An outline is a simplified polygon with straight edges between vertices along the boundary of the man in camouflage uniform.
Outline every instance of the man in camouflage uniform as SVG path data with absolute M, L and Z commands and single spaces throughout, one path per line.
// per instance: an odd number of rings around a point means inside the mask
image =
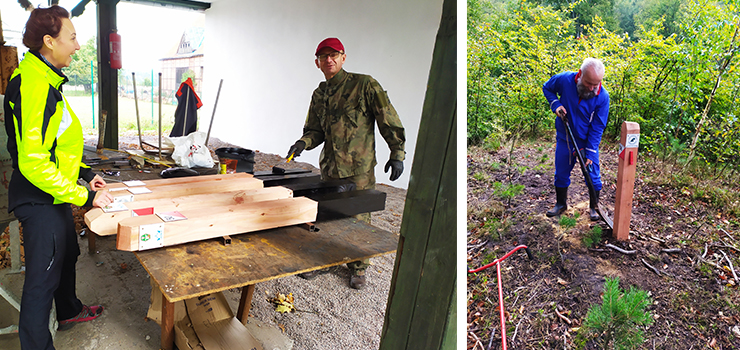
M 314 90 L 303 130 L 303 136 L 291 146 L 287 158 L 292 154 L 297 158 L 304 149 L 310 150 L 324 143 L 320 158 L 321 175 L 323 180 L 350 179 L 358 190 L 375 188 L 375 180 L 374 168 L 377 163 L 375 155 L 375 123 L 391 151 L 390 159 L 385 165 L 385 172 L 391 171 L 390 181 L 396 181 L 403 171 L 403 161 L 405 157 L 405 133 L 399 117 L 379 83 L 369 75 L 350 73 L 341 69 L 346 57 L 342 43 L 336 38 L 327 38 L 317 45 L 315 65 L 324 73 L 326 81 L 320 83 L 318 88 Z M 357 289 L 364 287 L 366 280 L 365 271 L 369 264 L 369 259 L 347 263 L 352 272 L 350 283 L 351 287 Z M 356 216 L 360 219 L 370 223 L 370 212 Z M 315 277 L 319 271 L 300 274 L 308 279 Z

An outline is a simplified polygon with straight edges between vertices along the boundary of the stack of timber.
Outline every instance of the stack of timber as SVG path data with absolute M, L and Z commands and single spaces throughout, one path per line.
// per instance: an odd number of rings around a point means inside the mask
M 112 212 L 94 208 L 86 213 L 85 222 L 93 233 L 103 236 L 117 234 L 117 248 L 121 250 L 134 251 L 154 248 L 278 227 L 346 217 L 385 209 L 386 193 L 375 190 L 355 190 L 354 184 L 347 180 L 322 181 L 316 176 L 310 178 L 304 173 L 267 174 L 260 176 L 242 173 L 175 178 L 143 181 L 143 186 L 128 187 L 124 184 L 109 184 L 108 188 L 113 196 L 125 206 L 125 210 Z M 156 215 L 133 216 L 133 212 L 152 207 L 155 214 L 176 212 L 187 219 L 179 221 L 165 221 Z M 132 195 L 129 189 L 145 187 L 152 192 Z M 143 245 L 142 237 L 155 238 Z M 276 187 L 275 182 L 284 184 Z
M 91 231 L 99 235 L 117 234 L 117 249 L 133 251 L 167 246 L 235 234 L 316 221 L 318 203 L 307 198 L 293 198 L 292 190 L 281 187 L 263 188 L 263 182 L 245 173 L 235 174 L 213 175 L 144 181 L 144 187 L 152 192 L 132 195 L 125 184 L 112 184 L 108 186 L 113 196 L 122 202 L 126 209 L 118 212 L 106 212 L 99 208 L 92 209 L 85 216 L 85 221 Z M 133 210 L 153 207 L 156 214 L 176 212 L 187 219 L 176 221 L 165 221 L 157 215 L 132 216 Z

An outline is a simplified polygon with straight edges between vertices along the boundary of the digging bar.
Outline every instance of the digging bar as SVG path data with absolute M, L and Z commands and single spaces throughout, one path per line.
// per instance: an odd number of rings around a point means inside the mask
M 575 152 L 587 186 L 588 188 L 590 197 L 595 197 L 596 193 L 592 180 L 587 170 L 583 156 L 578 148 L 578 145 L 574 136 L 571 128 L 566 118 L 561 118 L 564 124 L 569 138 L 573 144 L 577 152 Z M 609 227 L 610 230 L 613 230 L 613 220 L 607 215 L 607 211 L 599 203 L 596 210 L 599 215 Z

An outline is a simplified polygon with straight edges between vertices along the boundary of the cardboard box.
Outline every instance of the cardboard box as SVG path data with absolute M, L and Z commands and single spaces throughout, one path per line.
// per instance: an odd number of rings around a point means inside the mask
M 175 344 L 179 350 L 205 350 L 201 344 L 193 328 L 189 317 L 188 317 L 184 301 L 175 302 L 174 322 Z M 147 314 L 147 318 L 155 322 L 161 326 L 162 314 L 162 308 L 163 296 L 157 285 L 150 279 L 152 290 L 150 300 L 150 305 Z
M 222 291 L 190 300 L 175 302 L 174 322 L 175 344 L 179 350 L 263 350 L 261 343 L 257 341 L 243 324 L 235 318 L 231 309 Z M 163 296 L 157 285 L 151 280 L 152 289 L 150 306 L 146 317 L 161 325 L 161 313 Z
M 174 328 L 175 334 L 175 344 L 179 350 L 205 350 L 200 342 L 200 340 L 195 332 L 190 319 L 186 314 L 182 320 L 175 322 Z
M 242 323 L 234 317 L 232 312 L 222 292 L 219 292 L 196 298 L 187 300 L 185 302 L 192 325 L 202 345 L 205 350 L 263 350 L 261 344 L 256 340 Z

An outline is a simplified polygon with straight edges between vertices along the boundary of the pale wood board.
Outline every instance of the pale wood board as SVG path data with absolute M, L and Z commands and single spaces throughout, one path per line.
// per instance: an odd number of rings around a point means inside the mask
M 201 182 L 214 181 L 224 181 L 241 178 L 253 178 L 252 174 L 240 172 L 242 173 L 224 174 L 202 175 L 198 176 L 180 177 L 164 179 L 140 180 L 144 182 L 146 187 L 152 187 L 170 185 Z M 125 188 L 129 187 L 122 183 L 108 183 L 106 188 Z
M 163 245 L 167 246 L 236 234 L 316 221 L 318 203 L 305 197 L 299 197 L 250 203 L 241 205 L 183 210 L 179 211 L 188 219 L 164 223 L 164 230 Z M 117 241 L 117 250 L 139 251 L 138 239 L 140 226 L 162 223 L 161 219 L 154 215 L 125 218 L 119 222 Z
M 292 198 L 292 190 L 282 187 L 277 186 L 265 188 L 212 193 L 166 198 L 143 200 L 123 203 L 130 210 L 106 213 L 100 208 L 94 208 L 88 211 L 84 216 L 86 224 L 91 231 L 101 236 L 117 234 L 118 222 L 131 216 L 131 210 L 153 207 L 156 212 L 162 212 L 186 210 L 208 207 L 213 207 L 233 205 L 242 205 L 247 203 L 287 198 Z
M 134 195 L 134 201 L 139 201 L 183 196 L 210 193 L 233 191 L 264 188 L 262 181 L 254 178 L 238 178 L 227 181 L 211 181 L 182 184 L 165 185 L 148 188 L 153 192 Z M 128 196 L 132 194 L 127 191 L 116 191 L 110 193 L 114 197 Z

